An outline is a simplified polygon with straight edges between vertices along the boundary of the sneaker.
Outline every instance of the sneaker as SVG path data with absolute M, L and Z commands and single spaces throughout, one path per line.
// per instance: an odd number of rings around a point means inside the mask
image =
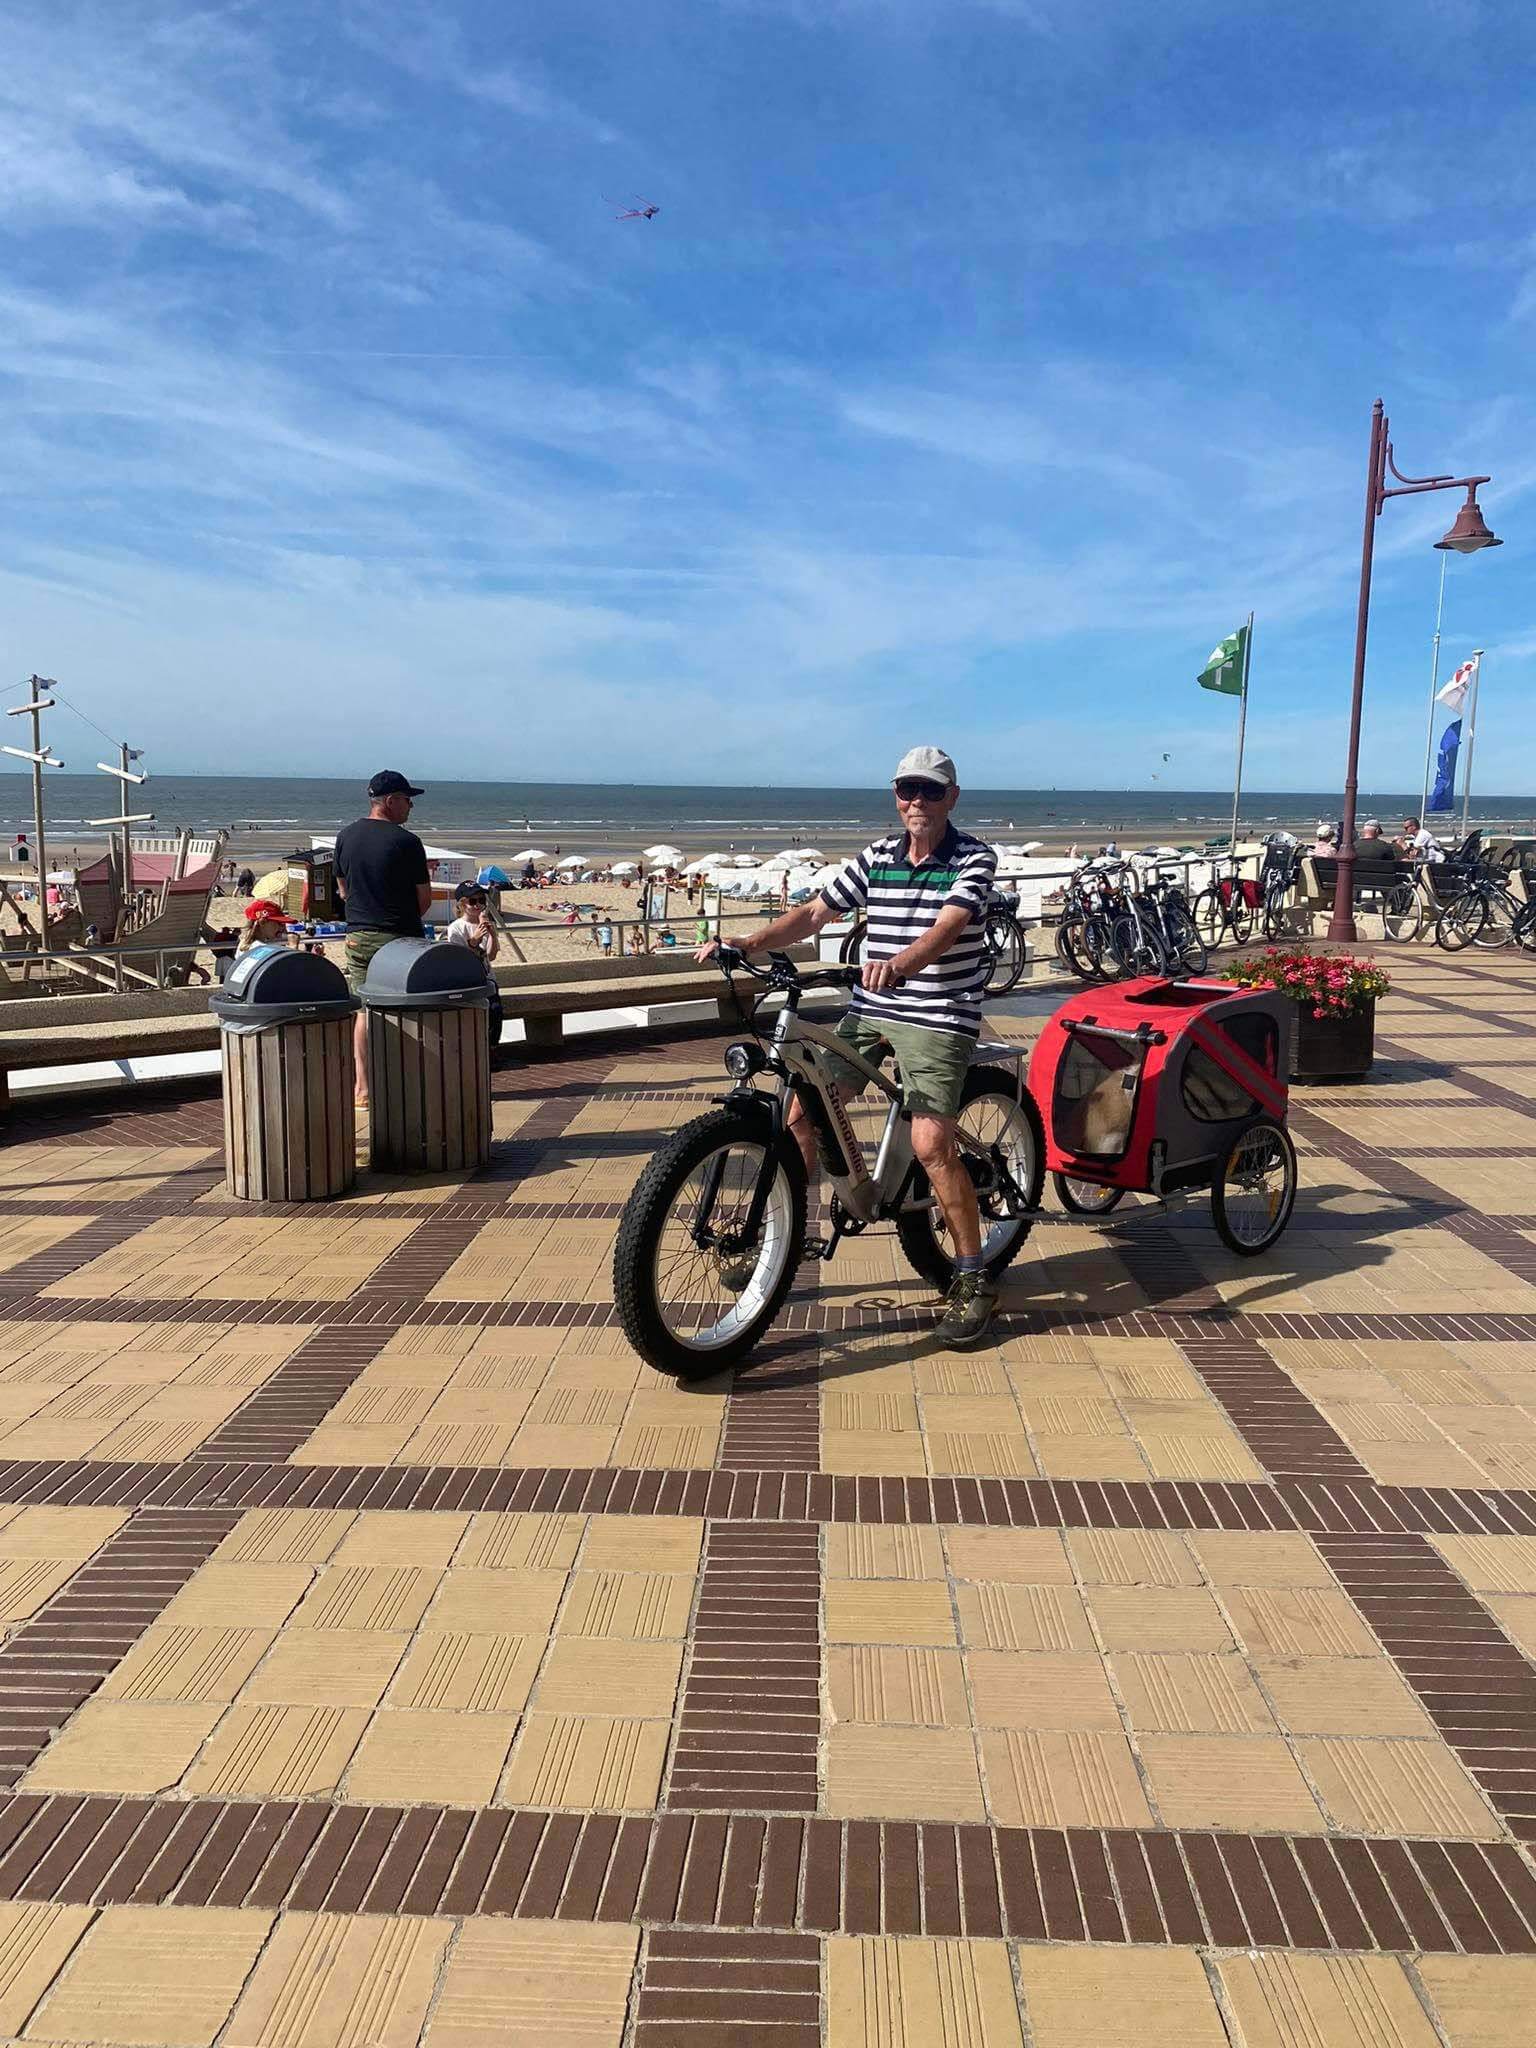
M 935 1328 L 934 1339 L 939 1348 L 974 1349 L 985 1341 L 998 1298 L 998 1285 L 984 1272 L 961 1272 L 953 1279 L 946 1300 L 946 1307 Z

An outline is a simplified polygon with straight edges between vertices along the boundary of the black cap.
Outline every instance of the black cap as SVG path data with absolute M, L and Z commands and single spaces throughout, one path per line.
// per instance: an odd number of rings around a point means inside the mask
M 368 785 L 368 796 L 375 799 L 401 793 L 414 798 L 424 793 L 422 789 L 411 784 L 405 776 L 393 769 L 386 769 L 374 775 Z

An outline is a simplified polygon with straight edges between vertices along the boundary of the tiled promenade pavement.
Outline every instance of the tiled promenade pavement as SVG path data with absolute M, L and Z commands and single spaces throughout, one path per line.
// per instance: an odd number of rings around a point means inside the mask
M 719 1086 L 715 1039 L 603 1039 L 499 1074 L 493 1168 L 465 1185 L 375 1186 L 324 1210 L 241 1208 L 221 1194 L 217 1100 L 206 1088 L 34 1110 L 6 1126 L 0 1201 L 0 2041 L 288 2048 L 1024 2048 L 1529 2048 L 1536 2019 L 1536 976 L 1527 960 L 1410 951 L 1380 1021 L 1383 1057 L 1367 1085 L 1296 1094 L 1304 1192 L 1277 1255 L 1243 1266 L 1224 1254 L 1202 1203 L 1168 1219 L 1139 1204 L 1094 1227 L 1047 1215 L 1011 1277 L 994 1348 L 967 1358 L 924 1351 L 921 1292 L 886 1236 L 868 1235 L 801 1279 L 782 1336 L 738 1377 L 683 1391 L 642 1370 L 613 1328 L 607 1265 L 619 1205 L 653 1144 Z

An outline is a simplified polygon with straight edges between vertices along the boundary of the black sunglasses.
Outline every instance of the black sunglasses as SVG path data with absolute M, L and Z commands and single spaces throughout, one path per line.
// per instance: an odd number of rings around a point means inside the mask
M 893 784 L 895 796 L 905 803 L 921 798 L 936 802 L 942 799 L 947 792 L 947 786 L 916 778 L 902 778 Z

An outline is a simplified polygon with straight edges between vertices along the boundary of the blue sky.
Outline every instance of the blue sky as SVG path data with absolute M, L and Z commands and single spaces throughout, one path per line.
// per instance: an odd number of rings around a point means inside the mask
M 1498 0 L 1363 0 L 1234 6 L 1222 0 L 586 0 L 518 10 L 484 0 L 214 6 L 14 0 L 0 29 L 0 381 L 7 423 L 0 645 L 14 677 L 41 668 L 167 771 L 352 773 L 388 755 L 431 775 L 865 783 L 914 738 L 939 738 L 976 785 L 1224 784 L 1235 708 L 1192 685 L 1214 639 L 1257 611 L 1249 773 L 1254 786 L 1328 788 L 1341 777 L 1369 403 L 1384 394 L 1405 471 L 1492 471 L 1484 503 L 1505 548 L 1450 565 L 1445 664 L 1485 645 L 1479 786 L 1536 793 L 1536 624 L 1527 537 L 1536 496 L 1536 97 L 1536 15 Z M 1418 787 L 1438 554 L 1455 498 L 1393 503 L 1380 523 L 1362 776 L 1368 788 Z M 611 218 L 635 194 L 661 205 L 649 223 Z

